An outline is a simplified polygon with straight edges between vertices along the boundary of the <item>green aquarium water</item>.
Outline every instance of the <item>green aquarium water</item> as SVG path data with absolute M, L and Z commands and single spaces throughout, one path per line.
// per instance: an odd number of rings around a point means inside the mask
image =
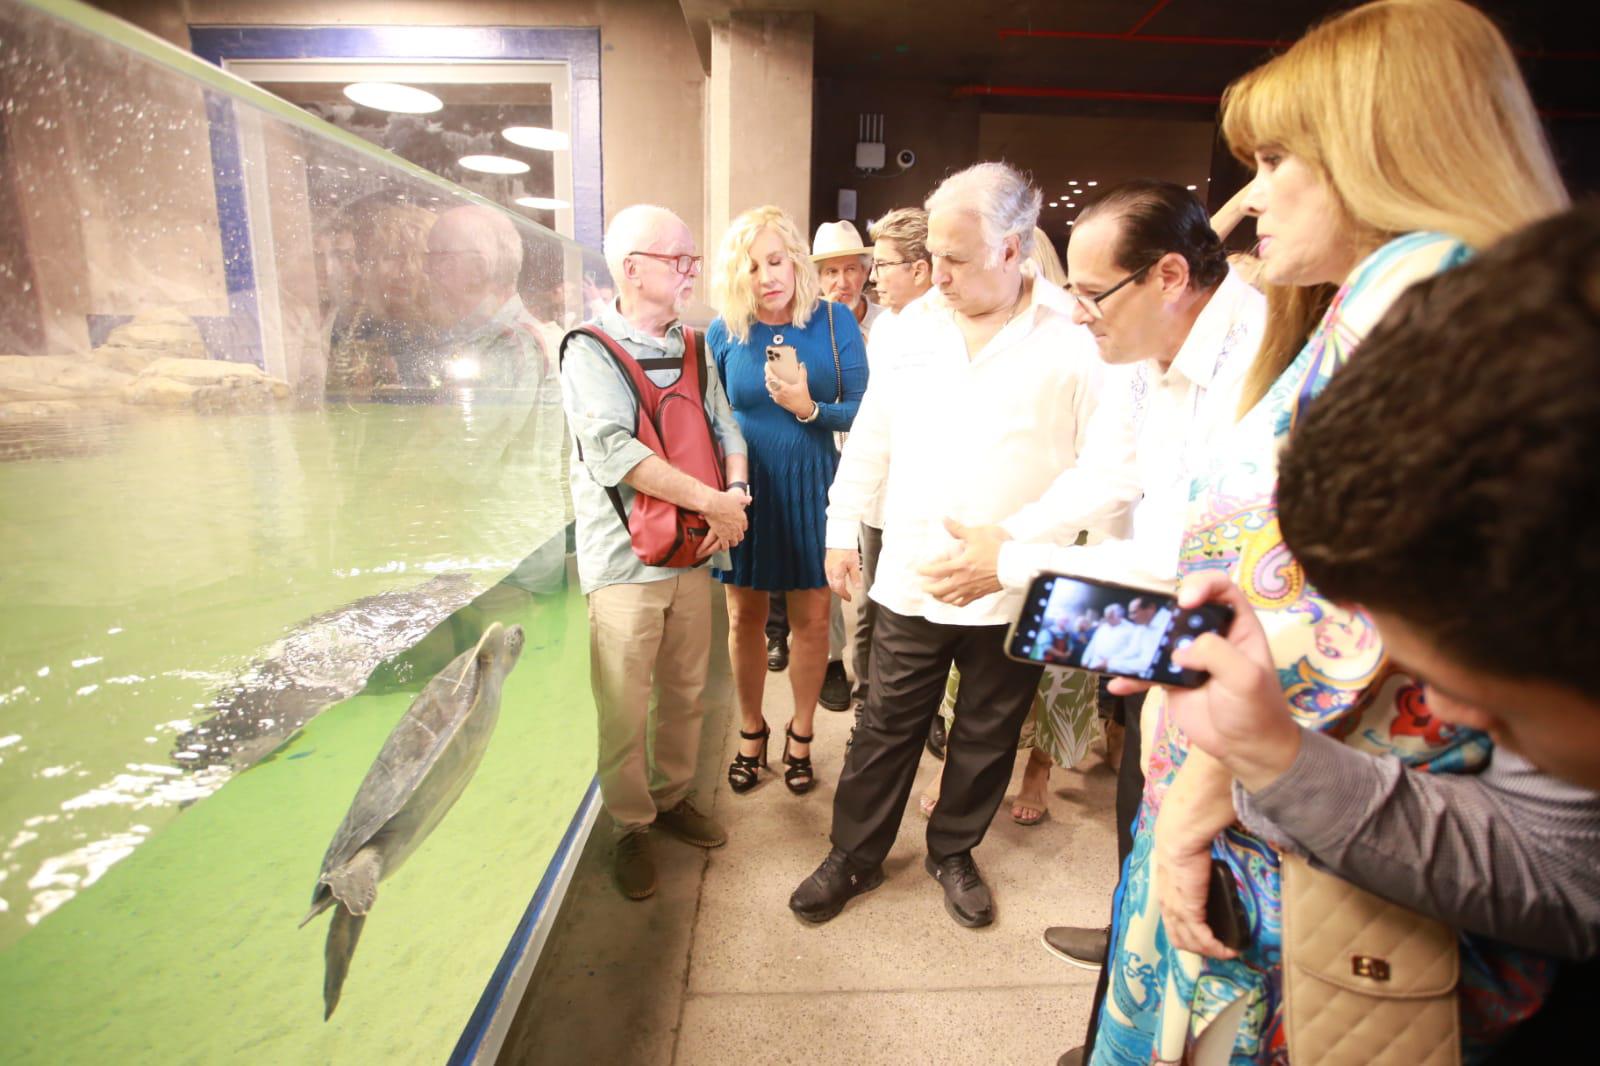
M 76 443 L 0 464 L 0 867 L 0 1021 L 6 1062 L 442 1062 L 450 1053 L 591 780 L 595 752 L 583 605 L 565 558 L 566 490 L 559 477 L 559 410 L 529 419 L 526 409 L 465 396 L 434 405 L 336 404 L 317 410 L 221 417 L 186 414 L 124 416 L 70 436 Z M 482 762 L 453 808 L 402 867 L 382 880 L 332 1020 L 323 1021 L 324 913 L 301 929 L 326 848 L 385 739 L 427 680 L 493 621 L 523 625 L 527 643 L 505 686 L 499 721 Z M 206 729 L 224 705 L 235 718 L 227 742 Z

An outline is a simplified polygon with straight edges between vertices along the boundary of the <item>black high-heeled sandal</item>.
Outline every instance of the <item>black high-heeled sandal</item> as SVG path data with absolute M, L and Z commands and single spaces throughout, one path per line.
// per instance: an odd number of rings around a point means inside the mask
M 748 755 L 736 752 L 727 774 L 730 787 L 735 794 L 742 794 L 754 789 L 759 782 L 759 770 L 768 767 L 767 751 L 770 734 L 770 726 L 764 723 L 760 732 L 751 733 L 740 730 L 738 735 L 745 740 L 762 740 L 762 747 L 760 756 Z
M 794 756 L 790 754 L 790 742 L 810 745 L 814 737 L 796 734 L 792 729 L 793 721 L 786 725 L 785 731 L 786 735 L 782 760 L 788 767 L 784 775 L 785 784 L 793 794 L 799 795 L 808 792 L 814 784 L 814 773 L 810 756 Z

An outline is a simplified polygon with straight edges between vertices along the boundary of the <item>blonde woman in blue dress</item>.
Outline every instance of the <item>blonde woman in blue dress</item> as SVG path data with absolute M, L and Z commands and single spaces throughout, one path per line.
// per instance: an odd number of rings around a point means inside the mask
M 763 206 L 735 217 L 724 238 L 713 278 L 712 301 L 720 313 L 707 332 L 707 343 L 749 451 L 749 528 L 742 543 L 733 548 L 730 569 L 716 573 L 725 585 L 730 626 L 729 649 L 741 718 L 739 749 L 727 773 L 731 789 L 744 794 L 761 782 L 771 730 L 761 712 L 768 672 L 765 628 L 771 592 L 786 593 L 791 631 L 790 683 L 795 711 L 783 738 L 784 784 L 797 795 L 809 791 L 816 778 L 809 753 L 814 715 L 828 659 L 829 588 L 823 565 L 827 494 L 839 461 L 832 434 L 849 431 L 867 386 L 867 364 L 861 332 L 852 312 L 821 298 L 819 279 L 806 242 L 793 220 L 778 207 Z M 795 380 L 787 382 L 778 367 L 794 367 Z

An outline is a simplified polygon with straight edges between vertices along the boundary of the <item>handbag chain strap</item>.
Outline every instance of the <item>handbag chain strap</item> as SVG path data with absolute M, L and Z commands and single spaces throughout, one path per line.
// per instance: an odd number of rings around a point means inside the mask
M 842 386 L 842 370 L 837 343 L 832 307 L 834 302 L 825 300 L 828 321 L 830 332 L 830 340 L 836 372 L 836 396 L 835 403 L 841 402 L 843 393 Z

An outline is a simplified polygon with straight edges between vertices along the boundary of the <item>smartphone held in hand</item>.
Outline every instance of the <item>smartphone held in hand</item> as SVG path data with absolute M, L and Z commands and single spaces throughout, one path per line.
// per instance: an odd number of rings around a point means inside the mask
M 765 351 L 768 368 L 778 379 L 787 384 L 797 383 L 800 379 L 800 366 L 795 348 L 789 345 L 775 345 L 768 345 Z
M 1206 922 L 1215 937 L 1226 947 L 1240 952 L 1250 945 L 1251 937 L 1248 916 L 1239 895 L 1238 883 L 1229 867 L 1223 861 L 1212 857 L 1206 905 Z
M 1020 612 L 1007 634 L 1006 653 L 1016 660 L 1082 669 L 1108 675 L 1184 687 L 1198 687 L 1207 679 L 1205 672 L 1183 668 L 1172 661 L 1172 654 L 1207 632 L 1225 634 L 1234 616 L 1230 606 L 1210 603 L 1192 609 L 1180 608 L 1171 594 L 1079 577 L 1045 572 L 1035 577 L 1029 588 Z

